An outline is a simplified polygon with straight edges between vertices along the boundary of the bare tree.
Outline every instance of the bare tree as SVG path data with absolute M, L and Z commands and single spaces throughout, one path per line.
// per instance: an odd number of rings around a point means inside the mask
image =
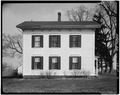
M 98 6 L 98 10 L 97 8 L 96 13 L 94 17 L 96 18 L 94 18 L 95 22 L 97 17 L 97 19 L 100 18 L 100 20 L 96 20 L 100 23 L 101 21 L 101 24 L 105 26 L 104 30 L 102 27 L 100 31 L 104 36 L 103 40 L 104 39 L 103 41 L 102 39 L 102 44 L 103 44 L 105 48 L 106 46 L 106 59 L 104 58 L 107 62 L 108 60 L 108 63 L 110 68 L 110 72 L 112 71 L 113 65 L 113 59 L 118 50 L 117 48 L 118 40 L 118 33 L 116 32 L 117 26 L 117 2 L 113 1 L 103 1 L 105 2 L 101 2 Z M 107 63 L 106 64 L 106 69 L 107 67 Z M 105 52 L 104 53 L 105 55 Z
M 101 43 L 100 47 L 104 48 L 104 52 L 103 50 L 100 56 L 102 56 L 106 62 L 106 69 L 108 65 L 110 68 L 110 72 L 112 71 L 113 65 L 113 59 L 118 50 L 117 43 L 118 45 L 118 39 L 119 39 L 118 35 L 116 31 L 117 27 L 117 1 L 104 1 L 103 3 L 103 1 L 99 3 L 95 9 L 91 9 L 89 10 L 83 5 L 79 7 L 71 9 L 72 10 L 67 10 L 66 15 L 70 21 L 88 21 L 93 19 L 97 19 L 93 16 L 99 17 L 98 19 L 100 18 L 100 21 L 98 20 L 99 21 L 97 22 L 101 22 L 102 26 L 105 26 L 98 31 L 102 32 L 98 34 L 98 37 L 104 37 L 99 39 L 102 41 L 99 43 Z M 105 53 L 106 51 L 106 55 L 102 53 L 104 53 Z M 99 49 L 100 51 L 101 52 L 101 48 Z
M 18 34 L 19 35 L 15 35 L 3 34 L 2 41 L 2 53 L 3 55 L 1 56 L 7 56 L 14 57 L 16 53 L 17 54 L 22 54 L 23 51 L 22 46 L 22 35 Z
M 92 13 L 92 9 L 88 10 L 84 5 L 81 5 L 81 6 L 74 8 L 71 9 L 66 11 L 66 15 L 70 21 L 87 21 L 92 20 L 93 13 L 92 15 L 91 11 Z
M 102 22 L 105 26 L 107 29 L 102 30 L 101 32 L 103 32 L 106 36 L 107 37 L 104 41 L 104 43 L 107 47 L 109 51 L 110 54 L 109 61 L 110 72 L 112 71 L 113 65 L 113 59 L 115 55 L 117 52 L 118 37 L 118 35 L 116 31 L 117 27 L 117 2 L 113 1 L 103 1 L 105 2 L 101 2 L 99 5 L 99 11 L 96 12 L 98 16 L 99 15 L 101 18 Z

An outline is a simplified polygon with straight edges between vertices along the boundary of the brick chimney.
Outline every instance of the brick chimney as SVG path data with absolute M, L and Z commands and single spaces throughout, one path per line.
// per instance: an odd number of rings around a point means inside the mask
M 61 12 L 58 12 L 58 22 L 62 21 L 61 20 Z

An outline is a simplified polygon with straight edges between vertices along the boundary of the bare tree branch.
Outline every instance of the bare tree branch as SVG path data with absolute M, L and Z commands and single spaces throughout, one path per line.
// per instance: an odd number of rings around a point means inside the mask
M 2 47 L 3 51 L 3 55 L 7 55 L 7 54 L 13 57 L 16 55 L 14 54 L 22 54 L 23 50 L 22 49 L 22 45 L 20 44 L 22 39 L 22 35 L 9 35 L 3 34 L 3 41 L 2 39 L 3 42 Z M 9 52 L 10 52 L 10 53 L 9 54 Z

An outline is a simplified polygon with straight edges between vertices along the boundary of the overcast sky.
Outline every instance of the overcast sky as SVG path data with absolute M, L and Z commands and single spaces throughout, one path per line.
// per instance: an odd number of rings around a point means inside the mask
M 36 3 L 16 3 L 12 4 L 6 3 L 8 4 L 4 4 L 3 7 L 2 15 L 3 19 L 3 32 L 6 33 L 13 33 L 11 34 L 17 33 L 21 33 L 17 30 L 16 25 L 17 25 L 25 21 L 32 21 L 30 20 L 37 21 L 57 21 L 57 13 L 60 12 L 62 13 L 61 19 L 63 20 L 61 21 L 66 21 L 68 20 L 66 16 L 65 15 L 66 10 L 77 7 L 77 6 L 84 5 L 89 8 L 94 8 L 96 4 L 94 3 L 88 3 L 90 4 L 84 3 L 86 4 L 78 3 L 38 3 L 40 4 Z

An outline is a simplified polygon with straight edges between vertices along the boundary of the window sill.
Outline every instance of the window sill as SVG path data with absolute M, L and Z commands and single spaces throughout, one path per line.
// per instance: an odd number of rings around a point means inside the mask
M 34 70 L 44 70 L 42 69 L 31 69 Z
M 51 70 L 61 70 L 59 69 L 48 69 Z
M 80 69 L 70 69 L 71 71 L 76 70 L 82 70 Z
M 62 48 L 60 47 L 48 47 L 51 48 Z
M 35 48 L 44 48 L 42 47 L 32 47 Z
M 71 48 L 82 48 L 80 47 L 68 47 Z

